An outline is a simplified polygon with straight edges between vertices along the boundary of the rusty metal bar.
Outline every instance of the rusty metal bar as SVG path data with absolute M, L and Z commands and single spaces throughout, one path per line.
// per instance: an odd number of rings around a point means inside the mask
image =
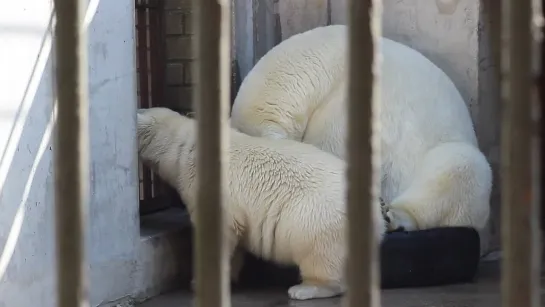
M 196 225 L 194 266 L 196 275 L 196 299 L 198 307 L 211 307 L 230 306 L 229 280 L 227 272 L 228 260 L 226 243 L 223 239 L 224 226 L 222 205 L 227 182 L 228 122 L 230 99 L 230 0 L 194 0 L 193 5 L 195 9 L 196 47 L 197 81 L 195 85 L 195 107 L 198 125 L 197 147 L 198 151 L 197 167 L 198 177 L 198 201 L 196 213 Z
M 347 273 L 348 289 L 347 293 L 348 307 L 374 307 L 380 305 L 378 243 L 376 239 L 373 211 L 378 209 L 379 189 L 379 161 L 380 157 L 379 120 L 380 106 L 378 102 L 380 90 L 379 79 L 378 45 L 381 33 L 381 0 L 351 0 L 348 7 L 349 25 L 349 100 L 348 167 L 347 171 L 348 185 L 348 211 L 349 223 L 348 236 L 349 240 Z
M 154 6 L 148 9 L 148 30 L 149 42 L 150 68 L 151 98 L 151 105 L 156 106 L 164 105 L 164 96 L 166 68 L 165 52 L 163 49 L 165 42 L 165 26 L 163 18 L 164 10 L 164 1 L 150 1 Z M 154 199 L 164 197 L 169 187 L 162 181 L 160 177 L 152 173 L 152 194 Z M 168 201 L 164 202 L 157 201 L 153 204 L 158 210 L 165 209 L 170 205 Z
M 150 71 L 148 63 L 148 55 L 147 51 L 148 47 L 148 33 L 147 28 L 148 24 L 146 16 L 146 12 L 147 8 L 144 6 L 147 2 L 144 0 L 136 0 L 136 20 L 137 24 L 138 58 L 139 106 L 142 108 L 147 108 L 151 107 L 151 104 L 149 96 L 150 91 L 149 86 L 149 78 Z M 144 191 L 142 191 L 144 201 L 152 199 L 152 175 L 150 169 L 142 165 L 142 178 Z
M 541 236 L 539 228 L 539 188 L 535 172 L 539 169 L 537 163 L 539 156 L 535 149 L 538 138 L 536 112 L 537 101 L 533 67 L 535 63 L 535 41 L 532 37 L 532 1 L 502 0 L 502 56 L 501 60 L 503 113 L 502 132 L 502 241 L 504 252 L 502 267 L 502 306 L 511 307 L 538 307 L 540 303 L 540 272 Z
M 540 169 L 541 173 L 540 174 L 541 184 L 538 191 L 545 191 L 545 180 L 541 179 L 545 171 L 545 153 L 543 150 L 543 136 L 545 136 L 545 127 L 542 120 L 544 116 L 545 106 L 545 45 L 543 39 L 545 35 L 543 8 L 545 7 L 545 0 L 533 0 L 538 3 L 534 7 L 534 14 L 537 15 L 536 18 L 537 33 L 536 33 L 538 45 L 537 46 L 539 54 L 539 61 L 538 65 L 539 69 L 539 76 L 536 82 L 539 89 L 538 93 L 539 99 L 539 111 L 538 113 L 541 117 L 539 121 L 539 130 L 542 138 L 540 141 L 540 154 L 541 158 L 540 161 L 541 165 Z M 542 232 L 545 231 L 545 198 L 540 195 L 540 206 L 541 211 L 540 218 L 541 223 L 540 228 Z
M 89 181 L 88 170 L 88 111 L 87 66 L 87 45 L 82 26 L 84 10 L 86 6 L 86 1 L 80 0 L 70 1 L 54 0 L 57 20 L 55 28 L 56 80 L 56 87 L 58 98 L 55 163 L 56 234 L 57 241 L 58 306 L 65 307 L 88 306 L 87 284 L 84 259 L 85 251 L 85 228 Z

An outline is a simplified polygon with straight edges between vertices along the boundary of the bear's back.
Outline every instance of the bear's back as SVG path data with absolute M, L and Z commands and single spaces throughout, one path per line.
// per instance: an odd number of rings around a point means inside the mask
M 244 79 L 236 96 L 231 115 L 233 127 L 248 134 L 256 136 L 263 136 L 263 131 L 259 126 L 262 122 L 256 115 L 267 117 L 267 112 L 273 112 L 274 120 L 283 125 L 288 131 L 289 138 L 300 141 L 308 119 L 311 114 L 310 106 L 320 102 L 329 94 L 330 88 L 343 81 L 346 70 L 346 56 L 344 52 L 346 39 L 346 26 L 336 25 L 316 28 L 293 36 L 277 45 L 267 52 L 256 64 Z M 284 118 L 284 114 L 292 115 Z
M 331 192 L 335 194 L 344 189 L 344 174 L 346 165 L 344 161 L 333 155 L 311 145 L 289 140 L 276 140 L 251 136 L 232 130 L 230 144 L 230 172 L 234 172 L 230 178 L 239 178 L 249 181 L 243 184 L 253 184 L 257 182 L 266 185 L 265 189 L 287 188 L 295 190 L 306 190 L 313 193 L 325 186 L 329 186 Z
M 270 50 L 256 65 L 244 80 L 233 106 L 232 123 L 239 130 L 250 135 L 286 138 L 302 141 L 334 154 L 342 159 L 346 159 L 347 113 L 346 109 L 348 77 L 347 54 L 347 26 L 337 25 L 316 28 L 289 38 Z M 383 37 L 381 41 L 381 117 L 382 171 L 388 174 L 391 188 L 394 194 L 407 187 L 414 175 L 416 167 L 429 149 L 446 142 L 462 142 L 477 146 L 477 142 L 469 112 L 462 97 L 448 76 L 439 68 L 416 50 Z

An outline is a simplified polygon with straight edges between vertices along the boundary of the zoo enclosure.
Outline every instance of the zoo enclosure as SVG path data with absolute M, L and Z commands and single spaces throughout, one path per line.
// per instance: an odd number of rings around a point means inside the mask
M 529 1 L 517 3 L 513 0 L 502 0 L 501 33 L 495 23 L 492 49 L 501 54 L 503 101 L 504 112 L 502 126 L 502 168 L 503 172 L 502 195 L 503 244 L 505 253 L 502 273 L 504 306 L 539 306 L 540 240 L 538 212 L 541 198 L 541 188 L 538 157 L 540 141 L 539 118 L 532 115 L 541 110 L 537 100 L 537 74 L 539 70 L 535 45 L 541 39 L 536 22 L 541 21 L 541 11 L 532 8 Z M 54 2 L 57 12 L 57 58 L 63 60 L 57 61 L 58 119 L 58 148 L 56 152 L 57 196 L 57 237 L 59 256 L 59 306 L 78 306 L 86 299 L 85 278 L 82 261 L 83 249 L 83 205 L 87 202 L 85 190 L 89 183 L 86 166 L 87 138 L 86 123 L 88 114 L 85 72 L 86 60 L 81 31 L 80 2 Z M 197 224 L 197 253 L 210 255 L 206 263 L 198 263 L 197 284 L 207 283 L 207 287 L 198 287 L 198 302 L 200 306 L 227 306 L 226 276 L 220 269 L 224 263 L 221 240 L 219 234 L 221 213 L 218 209 L 221 202 L 220 192 L 223 180 L 219 147 L 221 129 L 227 128 L 217 120 L 228 115 L 217 106 L 227 104 L 231 97 L 224 86 L 221 91 L 206 91 L 202 87 L 197 90 L 197 105 L 199 111 L 199 147 L 217 149 L 213 151 L 200 150 L 201 160 L 199 171 L 209 187 L 199 198 L 201 210 L 208 210 L 207 220 L 215 220 L 214 227 L 203 228 L 204 223 Z M 199 40 L 198 86 L 206 81 L 211 88 L 220 88 L 220 75 L 225 85 L 230 76 L 227 69 L 232 54 L 228 47 L 219 43 L 219 38 L 231 32 L 227 22 L 230 16 L 227 6 L 214 1 L 201 1 L 196 25 L 198 33 L 208 33 Z M 361 105 L 355 101 L 372 98 L 370 93 L 356 90 L 365 82 L 372 88 L 372 67 L 373 34 L 369 26 L 369 10 L 372 1 L 352 1 L 349 12 L 351 29 L 358 28 L 350 34 L 352 70 L 350 75 L 352 115 Z M 350 259 L 362 259 L 370 261 L 351 262 L 348 297 L 351 306 L 372 306 L 378 302 L 376 275 L 376 246 L 369 236 L 349 236 Z M 371 192 L 358 189 L 359 182 L 350 179 L 349 204 L 351 234 L 362 233 L 360 227 L 370 220 L 370 206 L 360 206 L 374 198 Z M 372 185 L 372 149 L 356 153 L 352 149 L 348 166 L 354 179 L 357 175 Z M 363 121 L 359 118 L 350 117 L 350 131 L 357 127 L 370 133 L 350 134 L 350 142 L 354 147 L 365 148 L 371 133 L 369 125 L 355 126 Z M 373 116 L 370 107 L 359 110 L 364 118 L 371 120 Z M 375 11 L 371 19 L 376 21 L 380 15 Z M 370 53 L 368 58 L 354 55 Z M 358 287 L 364 291 L 350 291 Z
M 492 166 L 494 182 L 492 196 L 490 225 L 482 235 L 483 251 L 494 251 L 500 248 L 500 153 L 500 119 L 501 110 L 497 88 L 499 88 L 497 56 L 491 46 L 493 37 L 492 28 L 498 25 L 499 7 L 494 0 L 468 1 L 442 0 L 430 6 L 428 1 L 415 0 L 406 2 L 384 1 L 384 19 L 383 29 L 385 36 L 409 45 L 421 52 L 447 73 L 451 77 L 465 99 L 474 122 L 480 147 Z M 232 66 L 231 83 L 231 97 L 233 101 L 241 80 L 261 57 L 275 45 L 293 35 L 322 25 L 346 23 L 347 0 L 231 0 L 232 11 L 231 26 L 231 62 Z M 138 47 L 156 51 L 139 53 L 147 62 L 152 56 L 155 69 L 147 69 L 147 73 L 140 74 L 140 83 L 148 84 L 148 79 L 161 80 L 154 83 L 155 88 L 146 91 L 153 93 L 149 100 L 142 100 L 142 106 L 165 106 L 183 113 L 193 110 L 192 92 L 195 77 L 193 50 L 195 43 L 194 11 L 190 0 L 138 0 L 147 5 L 137 5 L 138 14 L 145 15 L 144 11 L 153 13 L 155 19 L 161 21 L 139 31 L 139 36 L 151 35 L 154 39 L 149 41 L 149 45 Z M 145 168 L 141 168 L 141 214 L 152 213 L 179 204 L 179 199 L 172 190 L 164 185 Z

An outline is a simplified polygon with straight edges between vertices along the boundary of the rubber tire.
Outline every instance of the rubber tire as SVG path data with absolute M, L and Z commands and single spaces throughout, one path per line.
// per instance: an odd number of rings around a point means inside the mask
M 381 246 L 381 284 L 382 288 L 422 287 L 471 282 L 477 273 L 480 256 L 480 239 L 476 230 L 470 228 L 454 227 L 452 228 L 440 228 L 409 232 L 392 232 L 387 234 Z M 297 267 L 281 267 L 247 254 L 238 285 L 232 285 L 236 287 L 251 288 L 274 287 L 289 287 L 299 282 L 299 273 Z

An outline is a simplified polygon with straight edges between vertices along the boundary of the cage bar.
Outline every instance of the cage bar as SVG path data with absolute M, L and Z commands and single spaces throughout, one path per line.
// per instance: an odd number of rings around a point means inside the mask
M 196 282 L 197 307 L 211 307 L 230 306 L 230 295 L 227 270 L 228 264 L 228 247 L 223 235 L 225 226 L 222 206 L 227 180 L 226 175 L 228 158 L 227 154 L 228 144 L 228 120 L 230 100 L 230 0 L 193 0 L 193 6 L 196 12 L 195 25 L 196 31 L 196 58 L 197 78 L 194 101 L 198 125 L 197 147 L 198 155 L 197 163 L 198 187 L 196 218 L 195 252 L 194 263 Z
M 164 11 L 163 6 L 165 1 L 153 0 L 149 0 L 149 7 L 147 11 L 148 17 L 148 25 L 147 29 L 149 41 L 149 45 L 148 49 L 149 55 L 149 66 L 150 70 L 149 74 L 150 88 L 151 92 L 150 99 L 150 105 L 155 106 L 164 105 L 165 66 L 166 62 L 164 49 L 165 41 L 164 21 L 163 19 Z M 152 187 L 152 195 L 154 199 L 162 197 L 166 194 L 167 185 L 156 174 L 152 173 L 151 183 Z M 167 200 L 162 202 L 156 202 L 153 204 L 156 209 L 165 209 L 170 205 Z
M 146 108 L 164 106 L 165 72 L 165 52 L 164 48 L 165 42 L 164 19 L 163 20 L 164 8 L 164 1 L 154 0 L 135 0 L 136 43 L 137 57 L 137 68 L 138 108 Z M 140 202 L 139 211 L 140 215 L 145 215 L 168 209 L 174 203 L 168 193 L 173 189 L 168 186 L 146 166 L 139 161 L 139 196 Z
M 532 115 L 537 114 L 537 89 L 534 82 L 533 69 L 535 57 L 535 42 L 532 36 L 532 1 L 502 0 L 502 22 L 501 35 L 502 45 L 501 56 L 503 112 L 502 125 L 502 173 L 503 177 L 502 188 L 502 243 L 504 255 L 502 263 L 502 306 L 517 307 L 536 307 L 540 305 L 540 266 L 541 242 L 539 226 L 539 184 L 535 173 L 539 168 L 537 164 L 539 157 L 536 148 L 538 137 L 536 125 L 539 119 Z
M 149 38 L 148 23 L 147 19 L 148 15 L 147 0 L 136 0 L 136 23 L 137 33 L 136 37 L 137 43 L 137 55 L 138 59 L 137 63 L 138 79 L 138 103 L 140 108 L 147 108 L 151 107 L 150 86 L 150 74 L 148 54 L 149 44 Z M 152 175 L 150 170 L 139 162 L 141 171 L 140 181 L 142 190 L 140 191 L 141 197 L 141 202 L 152 198 Z
M 82 25 L 84 10 L 87 4 L 82 0 L 70 1 L 54 0 L 57 20 L 55 29 L 56 59 L 56 89 L 58 97 L 55 161 L 55 180 L 57 267 L 58 307 L 88 306 L 87 289 L 84 260 L 85 250 L 84 234 L 86 215 L 85 211 L 88 200 L 89 175 L 88 168 L 88 111 L 87 66 L 87 46 Z
M 348 231 L 348 254 L 347 273 L 348 289 L 347 294 L 348 306 L 357 307 L 380 306 L 378 244 L 375 232 L 374 210 L 378 209 L 379 189 L 379 162 L 380 156 L 379 121 L 379 82 L 378 43 L 381 33 L 381 5 L 380 0 L 351 0 L 348 5 L 349 27 L 349 98 L 348 167 L 347 171 L 348 187 L 347 195 L 349 224 Z

